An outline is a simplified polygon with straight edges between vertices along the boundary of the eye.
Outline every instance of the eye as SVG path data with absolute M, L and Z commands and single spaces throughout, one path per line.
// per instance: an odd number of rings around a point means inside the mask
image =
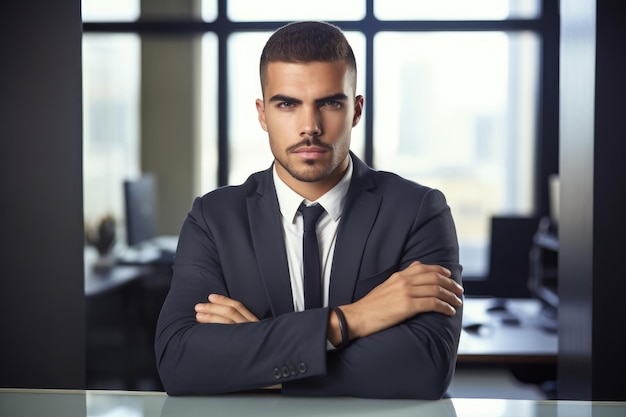
M 338 109 L 342 107 L 342 103 L 336 100 L 327 100 L 322 103 L 321 107 L 329 108 Z
M 277 108 L 282 109 L 290 109 L 294 107 L 296 105 L 292 102 L 286 101 L 281 102 L 277 103 Z

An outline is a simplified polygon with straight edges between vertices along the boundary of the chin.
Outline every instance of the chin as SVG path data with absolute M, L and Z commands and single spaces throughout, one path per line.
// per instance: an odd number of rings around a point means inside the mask
M 321 181 L 327 178 L 331 174 L 325 169 L 319 169 L 314 162 L 313 164 L 308 164 L 308 168 L 301 169 L 297 170 L 289 170 L 290 175 L 296 179 L 303 182 L 307 182 L 311 183 Z

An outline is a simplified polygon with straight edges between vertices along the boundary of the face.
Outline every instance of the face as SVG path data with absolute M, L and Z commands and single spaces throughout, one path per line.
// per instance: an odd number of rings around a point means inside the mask
M 280 62 L 268 63 L 264 85 L 264 100 L 257 100 L 256 105 L 261 126 L 269 135 L 270 147 L 275 159 L 277 172 L 281 179 L 297 192 L 309 199 L 312 191 L 315 199 L 339 182 L 348 166 L 351 130 L 359 121 L 363 106 L 362 96 L 355 97 L 354 86 L 354 75 L 343 62 L 286 63 Z

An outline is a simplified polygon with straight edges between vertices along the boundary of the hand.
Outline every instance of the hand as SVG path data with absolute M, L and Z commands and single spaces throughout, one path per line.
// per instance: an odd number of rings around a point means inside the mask
M 436 312 L 451 316 L 456 315 L 456 308 L 462 305 L 463 288 L 451 278 L 451 272 L 446 268 L 436 265 L 428 265 L 416 261 L 403 270 L 393 274 L 384 282 L 375 288 L 359 301 L 341 307 L 348 323 L 350 339 L 366 336 L 396 325 L 409 318 L 421 313 L 430 312 Z M 334 323 L 334 317 L 331 317 L 331 327 Z
M 250 322 L 257 322 L 260 320 L 253 314 L 240 302 L 222 295 L 216 294 L 210 294 L 208 297 L 208 303 L 200 303 L 195 306 L 196 316 L 196 320 L 200 323 L 209 323 L 230 324 Z

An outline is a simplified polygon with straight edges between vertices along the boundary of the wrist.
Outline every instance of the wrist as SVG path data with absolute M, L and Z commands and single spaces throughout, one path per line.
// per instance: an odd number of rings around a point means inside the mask
M 349 340 L 353 340 L 361 337 L 368 336 L 365 332 L 364 328 L 361 323 L 361 315 L 358 310 L 356 303 L 341 305 L 341 310 L 345 318 Z
M 342 335 L 341 333 L 339 319 L 333 307 L 329 307 L 329 314 L 327 335 L 327 339 L 334 347 L 338 347 L 342 341 Z
M 331 310 L 337 322 L 337 326 L 339 331 L 339 342 L 333 345 L 339 349 L 343 349 L 349 345 L 351 339 L 349 333 L 348 325 L 344 314 L 340 307 L 330 307 Z

